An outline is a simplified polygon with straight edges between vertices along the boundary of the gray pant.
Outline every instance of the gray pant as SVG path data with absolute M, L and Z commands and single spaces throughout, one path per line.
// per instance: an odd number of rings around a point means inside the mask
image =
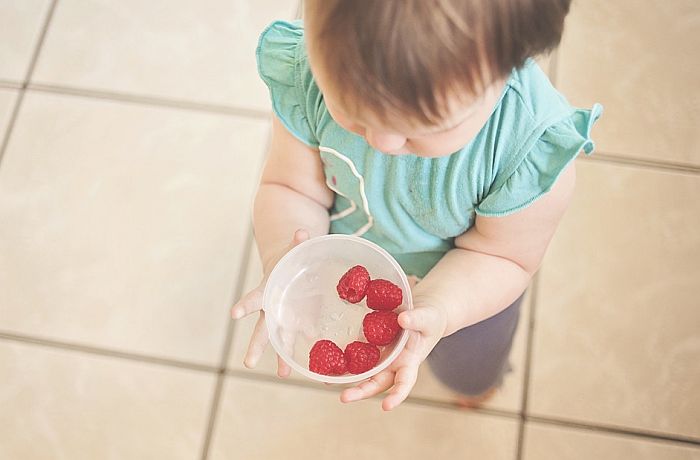
M 492 387 L 500 385 L 506 372 L 511 370 L 508 360 L 515 330 L 518 323 L 523 294 L 511 305 L 499 313 L 476 324 L 459 330 L 440 340 L 427 359 L 433 373 L 441 382 L 453 390 L 463 395 L 474 396 L 480 395 Z

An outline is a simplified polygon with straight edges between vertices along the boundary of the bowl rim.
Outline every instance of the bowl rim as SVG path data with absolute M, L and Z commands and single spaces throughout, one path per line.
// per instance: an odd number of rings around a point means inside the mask
M 396 345 L 392 351 L 381 364 L 361 374 L 351 374 L 340 376 L 329 376 L 312 372 L 284 353 L 283 348 L 274 334 L 269 334 L 269 340 L 276 353 L 293 369 L 306 377 L 320 382 L 341 384 L 356 383 L 372 377 L 387 368 L 398 356 L 405 347 L 409 337 L 409 331 L 403 329 Z M 403 289 L 405 294 L 403 303 L 407 310 L 413 309 L 411 290 L 407 276 L 397 261 L 385 250 L 375 243 L 360 237 L 343 234 L 329 234 L 311 238 L 294 247 L 281 258 L 270 273 L 268 280 L 272 279 L 275 272 L 296 254 L 311 244 L 321 244 L 330 240 L 345 240 L 353 243 L 362 244 L 379 253 L 387 260 L 398 273 L 403 285 Z M 266 285 L 262 301 L 263 306 L 262 310 L 266 311 L 267 301 L 270 294 L 268 288 L 269 284 Z M 265 322 L 270 331 L 270 315 L 265 315 Z

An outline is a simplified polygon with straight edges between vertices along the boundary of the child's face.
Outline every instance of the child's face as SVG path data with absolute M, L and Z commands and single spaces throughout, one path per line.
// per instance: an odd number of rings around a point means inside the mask
M 391 155 L 411 154 L 423 157 L 438 157 L 450 155 L 467 145 L 478 133 L 490 116 L 500 96 L 505 81 L 501 79 L 492 84 L 477 98 L 464 98 L 467 102 L 454 98 L 448 102 L 448 114 L 442 122 L 432 126 L 417 126 L 407 123 L 400 119 L 380 120 L 371 115 L 357 115 L 348 113 L 340 104 L 329 81 L 323 73 L 313 69 L 315 78 L 324 98 L 325 104 L 334 120 L 345 129 L 363 136 L 371 146 L 383 153 Z

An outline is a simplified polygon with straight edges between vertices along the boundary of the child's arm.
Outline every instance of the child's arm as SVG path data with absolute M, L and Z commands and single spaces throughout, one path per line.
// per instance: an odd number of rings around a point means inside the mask
M 329 225 L 328 209 L 332 206 L 334 193 L 326 186 L 319 151 L 307 146 L 290 134 L 277 117 L 273 117 L 270 148 L 254 203 L 253 223 L 256 242 L 259 250 L 265 273 L 269 273 L 280 252 L 288 245 L 292 235 L 297 229 L 304 228 L 314 237 L 328 233 Z
M 387 411 L 398 405 L 407 397 L 417 378 L 418 367 L 442 337 L 497 314 L 518 298 L 526 288 L 533 274 L 537 271 L 552 236 L 571 199 L 575 182 L 575 168 L 573 163 L 562 174 L 550 192 L 525 209 L 509 216 L 496 218 L 477 217 L 475 226 L 455 240 L 456 248 L 448 252 L 413 290 L 414 309 L 400 314 L 399 324 L 412 332 L 406 348 L 392 365 L 369 380 L 342 393 L 341 400 L 345 402 L 368 398 L 393 387 L 381 406 Z
M 263 281 L 259 286 L 244 296 L 232 309 L 232 318 L 237 319 L 261 310 L 262 295 L 267 277 L 278 260 L 293 246 L 310 237 L 327 234 L 329 229 L 329 216 L 328 209 L 332 206 L 334 195 L 325 183 L 319 152 L 307 146 L 290 134 L 282 125 L 278 118 L 273 117 L 270 148 L 254 203 L 253 222 L 255 237 L 263 267 Z M 252 336 L 244 362 L 247 367 L 255 367 L 266 346 L 268 338 L 262 314 Z M 283 377 L 289 374 L 290 369 L 282 360 L 278 360 L 278 374 Z
M 445 306 L 448 320 L 444 336 L 497 314 L 517 299 L 527 287 L 532 277 L 538 270 L 546 250 L 560 220 L 569 204 L 575 186 L 575 167 L 573 163 L 562 174 L 551 191 L 523 211 L 504 217 L 477 217 L 475 226 L 455 240 L 456 248 L 450 251 L 416 287 L 415 294 L 420 303 L 424 303 L 420 298 L 425 297 L 425 302 Z

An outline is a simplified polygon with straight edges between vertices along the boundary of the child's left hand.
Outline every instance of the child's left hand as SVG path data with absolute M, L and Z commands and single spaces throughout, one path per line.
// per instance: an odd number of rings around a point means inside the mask
M 355 387 L 349 388 L 341 392 L 340 400 L 345 403 L 366 399 L 392 388 L 382 403 L 382 409 L 386 411 L 392 410 L 399 405 L 406 399 L 416 382 L 420 365 L 443 336 L 447 325 L 447 314 L 445 309 L 436 306 L 415 304 L 413 310 L 402 312 L 398 318 L 400 326 L 409 331 L 409 338 L 405 348 L 389 367 Z

